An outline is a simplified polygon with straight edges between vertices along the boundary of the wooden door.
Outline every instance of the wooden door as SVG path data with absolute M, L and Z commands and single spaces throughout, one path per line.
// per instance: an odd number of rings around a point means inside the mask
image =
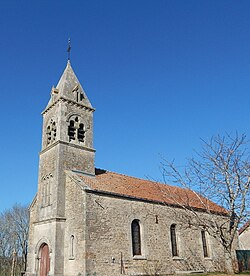
M 47 244 L 43 244 L 40 248 L 40 274 L 38 275 L 43 276 L 47 276 L 50 269 L 50 265 L 49 252 L 49 248 Z

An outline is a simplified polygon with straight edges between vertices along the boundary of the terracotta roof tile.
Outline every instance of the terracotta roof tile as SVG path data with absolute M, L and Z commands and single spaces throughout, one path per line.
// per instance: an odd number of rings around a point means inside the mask
M 250 225 L 250 220 L 248 220 L 238 231 L 239 235 L 241 235 Z
M 96 169 L 96 177 L 88 176 L 80 173 L 76 175 L 87 185 L 93 190 L 109 193 L 146 200 L 153 201 L 170 205 L 186 205 L 184 206 L 200 209 L 207 209 L 213 212 L 225 214 L 228 212 L 225 209 L 211 201 L 203 197 L 191 190 L 147 180 L 124 175 L 104 170 Z

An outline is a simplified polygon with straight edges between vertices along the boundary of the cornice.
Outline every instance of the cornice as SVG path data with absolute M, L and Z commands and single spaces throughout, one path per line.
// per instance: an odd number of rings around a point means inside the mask
M 64 217 L 56 217 L 54 218 L 46 219 L 34 222 L 34 224 L 41 224 L 55 222 L 65 222 L 66 220 L 66 218 Z
M 47 107 L 41 114 L 43 115 L 49 111 L 51 109 L 59 102 L 67 102 L 71 105 L 73 105 L 85 110 L 93 112 L 96 110 L 93 108 L 80 103 L 73 100 L 67 99 L 64 97 L 59 97 L 56 101 Z
M 41 156 L 44 153 L 48 151 L 52 148 L 58 145 L 58 144 L 67 145 L 67 146 L 79 149 L 84 150 L 91 152 L 95 152 L 96 150 L 92 148 L 87 147 L 75 144 L 74 144 L 67 142 L 59 140 L 55 142 L 41 151 L 40 154 Z

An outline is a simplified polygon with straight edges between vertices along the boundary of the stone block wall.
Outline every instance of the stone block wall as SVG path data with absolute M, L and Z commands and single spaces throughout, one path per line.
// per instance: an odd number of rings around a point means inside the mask
M 67 176 L 65 196 L 66 203 L 65 204 L 65 209 L 66 223 L 64 241 L 65 239 L 64 256 L 64 266 L 65 268 L 64 275 L 70 276 L 81 275 L 85 275 L 85 232 L 86 218 L 85 213 L 86 209 L 85 202 L 85 193 L 82 189 L 81 185 L 77 185 L 71 178 Z
M 204 258 L 201 236 L 201 232 L 193 227 L 182 223 L 181 217 L 186 214 L 181 209 L 175 210 L 171 207 L 136 200 L 100 195 L 88 192 L 86 200 L 86 271 L 86 275 L 109 276 L 121 275 L 121 271 L 126 275 L 152 275 L 157 272 L 163 275 L 171 274 L 177 271 L 195 270 L 214 271 L 219 270 L 224 254 L 223 249 L 217 240 L 207 235 L 208 253 L 208 257 Z M 133 256 L 132 249 L 131 224 L 134 219 L 139 220 L 141 229 L 141 242 L 142 252 L 141 256 Z M 170 235 L 170 226 L 176 223 L 176 231 L 178 252 L 178 256 L 174 257 L 172 255 Z
M 249 227 L 243 231 L 239 236 L 239 248 L 242 250 L 250 250 L 250 229 Z

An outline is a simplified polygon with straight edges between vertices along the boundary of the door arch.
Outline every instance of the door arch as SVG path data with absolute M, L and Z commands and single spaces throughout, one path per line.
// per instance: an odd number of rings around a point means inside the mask
M 39 253 L 40 257 L 39 270 L 39 276 L 47 276 L 49 272 L 50 268 L 50 261 L 49 252 L 49 248 L 48 244 L 44 243 L 40 246 Z

